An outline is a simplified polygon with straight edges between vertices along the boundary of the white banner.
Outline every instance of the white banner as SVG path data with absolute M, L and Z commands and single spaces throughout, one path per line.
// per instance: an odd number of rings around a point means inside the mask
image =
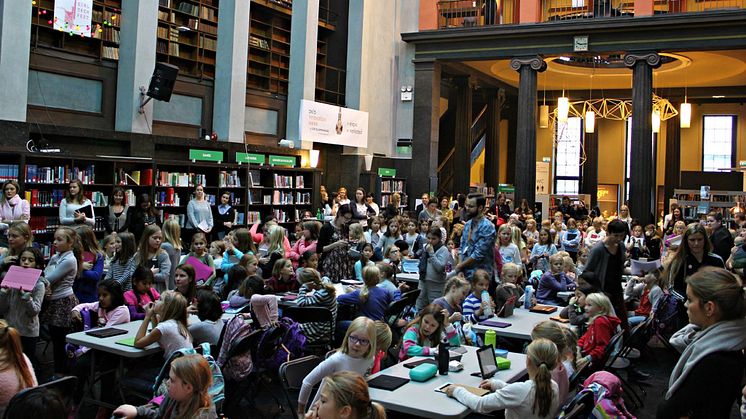
M 550 194 L 550 167 L 549 163 L 545 162 L 536 162 L 536 194 Z
M 53 28 L 64 32 L 89 37 L 91 37 L 92 9 L 92 0 L 55 0 L 54 13 L 54 19 Z
M 368 132 L 368 113 L 361 111 L 306 100 L 302 100 L 300 114 L 300 130 L 301 140 L 355 147 L 367 148 Z

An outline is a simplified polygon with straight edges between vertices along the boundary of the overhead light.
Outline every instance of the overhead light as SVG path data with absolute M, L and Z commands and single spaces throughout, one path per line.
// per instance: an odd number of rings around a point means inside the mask
M 691 104 L 686 102 L 686 101 L 680 105 L 680 128 L 690 128 L 692 108 L 691 109 Z
M 595 129 L 595 112 L 593 111 L 587 111 L 585 114 L 585 132 L 588 133 L 594 133 Z
M 372 169 L 373 157 L 375 156 L 372 154 L 368 154 L 364 155 L 364 160 L 365 168 L 366 172 L 370 172 Z
M 539 108 L 539 127 L 542 128 L 548 128 L 549 124 L 549 106 L 547 105 L 541 105 Z
M 319 160 L 320 151 L 319 150 L 311 149 L 310 151 L 309 149 L 309 154 L 310 166 L 313 168 L 317 168 L 317 167 Z
M 563 96 L 558 98 L 558 120 L 561 122 L 567 122 L 568 118 L 569 108 L 569 98 L 565 97 L 563 92 Z
M 654 109 L 652 113 L 652 129 L 653 133 L 658 134 L 660 131 L 661 120 L 660 116 L 660 112 L 658 109 Z
M 177 30 L 181 32 L 188 32 L 192 29 L 186 26 L 180 26 L 176 28 L 178 29 Z
M 712 98 L 717 99 L 725 98 L 725 96 L 723 95 L 713 95 Z
M 559 59 L 560 60 L 567 62 L 571 61 L 571 58 L 564 56 L 560 56 Z

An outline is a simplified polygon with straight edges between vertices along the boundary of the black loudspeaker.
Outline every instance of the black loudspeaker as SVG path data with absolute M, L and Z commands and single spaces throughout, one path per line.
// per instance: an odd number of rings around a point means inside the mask
M 155 67 L 149 86 L 147 93 L 147 96 L 160 101 L 169 102 L 172 94 L 173 89 L 179 70 L 176 66 L 158 62 Z

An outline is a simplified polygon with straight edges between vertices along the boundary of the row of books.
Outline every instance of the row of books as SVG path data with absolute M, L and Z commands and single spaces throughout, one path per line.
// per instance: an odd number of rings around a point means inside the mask
M 304 179 L 303 175 L 299 175 L 294 177 L 292 176 L 285 176 L 274 174 L 274 187 L 279 188 L 293 188 L 293 184 L 295 183 L 295 188 L 304 188 Z
M 296 222 L 301 219 L 301 211 L 296 209 L 297 210 L 286 211 L 278 209 L 273 210 L 273 214 L 277 221 L 281 223 L 289 223 Z
M 120 185 L 131 185 L 148 186 L 152 185 L 153 179 L 153 169 L 135 170 L 128 172 L 122 169 L 120 169 L 114 173 L 114 183 Z
M 160 218 L 161 222 L 170 219 L 175 219 L 178 223 L 181 228 L 185 228 L 186 226 L 187 217 L 186 214 L 178 214 L 170 213 L 166 211 L 160 211 Z M 241 212 L 237 212 L 236 219 L 236 224 L 241 225 L 246 225 L 246 217 L 245 213 Z M 259 216 L 257 212 L 256 221 L 250 221 L 250 223 L 259 223 Z
M 240 177 L 237 170 L 233 170 L 231 171 L 219 171 L 218 181 L 219 187 L 242 187 Z
M 103 46 L 102 49 L 102 58 L 106 59 L 117 60 L 119 59 L 119 48 L 117 47 Z
M 157 191 L 155 194 L 155 201 L 157 206 L 181 206 L 183 201 L 179 194 L 175 192 L 173 188 L 168 188 L 163 191 Z M 211 194 L 205 194 L 205 198 L 212 206 L 216 205 L 216 196 Z M 240 197 L 235 199 L 240 202 Z M 190 195 L 188 199 L 191 199 L 191 193 Z
M 189 187 L 197 185 L 206 185 L 206 175 L 202 174 L 159 171 L 156 173 L 157 186 L 168 186 Z
M 385 207 L 386 206 L 388 205 L 391 199 L 391 195 L 382 195 L 381 200 L 381 206 Z M 404 207 L 408 201 L 407 195 L 402 193 L 400 203 L 400 207 Z
M 19 165 L 6 164 L 0 164 L 0 181 L 12 180 L 16 180 L 18 177 Z
M 120 33 L 118 29 L 108 27 L 104 27 L 101 32 L 97 31 L 92 31 L 92 37 L 97 39 L 101 39 L 109 42 L 120 43 Z
M 104 23 L 105 20 L 107 25 L 119 27 L 119 23 L 122 17 L 117 13 L 113 13 L 109 11 L 101 10 L 93 10 L 91 14 L 91 20 L 95 23 Z
M 404 191 L 405 185 L 405 181 L 385 180 L 381 180 L 381 192 L 398 192 L 400 193 Z
M 267 40 L 258 38 L 254 36 L 250 36 L 249 39 L 249 46 L 268 50 L 270 49 L 269 44 Z
M 199 41 L 199 47 L 205 49 L 213 51 L 216 51 L 217 45 L 217 40 L 209 38 L 204 36 L 200 36 Z
M 26 165 L 25 170 L 25 178 L 28 183 L 45 183 L 49 184 L 58 183 L 66 183 L 74 179 L 78 179 L 84 184 L 91 184 L 95 183 L 95 165 L 91 164 L 84 168 L 74 167 L 72 169 L 68 166 L 48 166 L 40 167 L 36 165 Z
M 209 20 L 215 22 L 217 21 L 216 11 L 215 9 L 202 6 L 200 9 L 200 18 Z
M 198 16 L 199 11 L 199 7 L 198 6 L 191 3 L 185 2 L 181 2 L 176 9 L 184 13 L 194 16 Z
M 32 207 L 58 207 L 69 191 L 61 189 L 47 190 L 32 189 L 24 192 L 24 197 Z M 96 207 L 103 207 L 108 205 L 108 198 L 105 193 L 97 191 L 87 191 L 83 193 L 91 202 Z

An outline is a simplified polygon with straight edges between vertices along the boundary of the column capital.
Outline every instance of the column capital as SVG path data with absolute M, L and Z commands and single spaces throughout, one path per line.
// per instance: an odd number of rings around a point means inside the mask
M 633 52 L 625 54 L 623 61 L 627 67 L 634 67 L 637 62 L 641 61 L 645 61 L 650 67 L 657 68 L 661 65 L 661 61 L 660 56 L 657 52 Z
M 513 70 L 518 71 L 524 66 L 530 66 L 531 69 L 538 72 L 543 72 L 547 67 L 546 63 L 543 59 L 543 57 L 537 55 L 537 56 L 520 57 L 516 57 L 511 59 L 510 66 Z

